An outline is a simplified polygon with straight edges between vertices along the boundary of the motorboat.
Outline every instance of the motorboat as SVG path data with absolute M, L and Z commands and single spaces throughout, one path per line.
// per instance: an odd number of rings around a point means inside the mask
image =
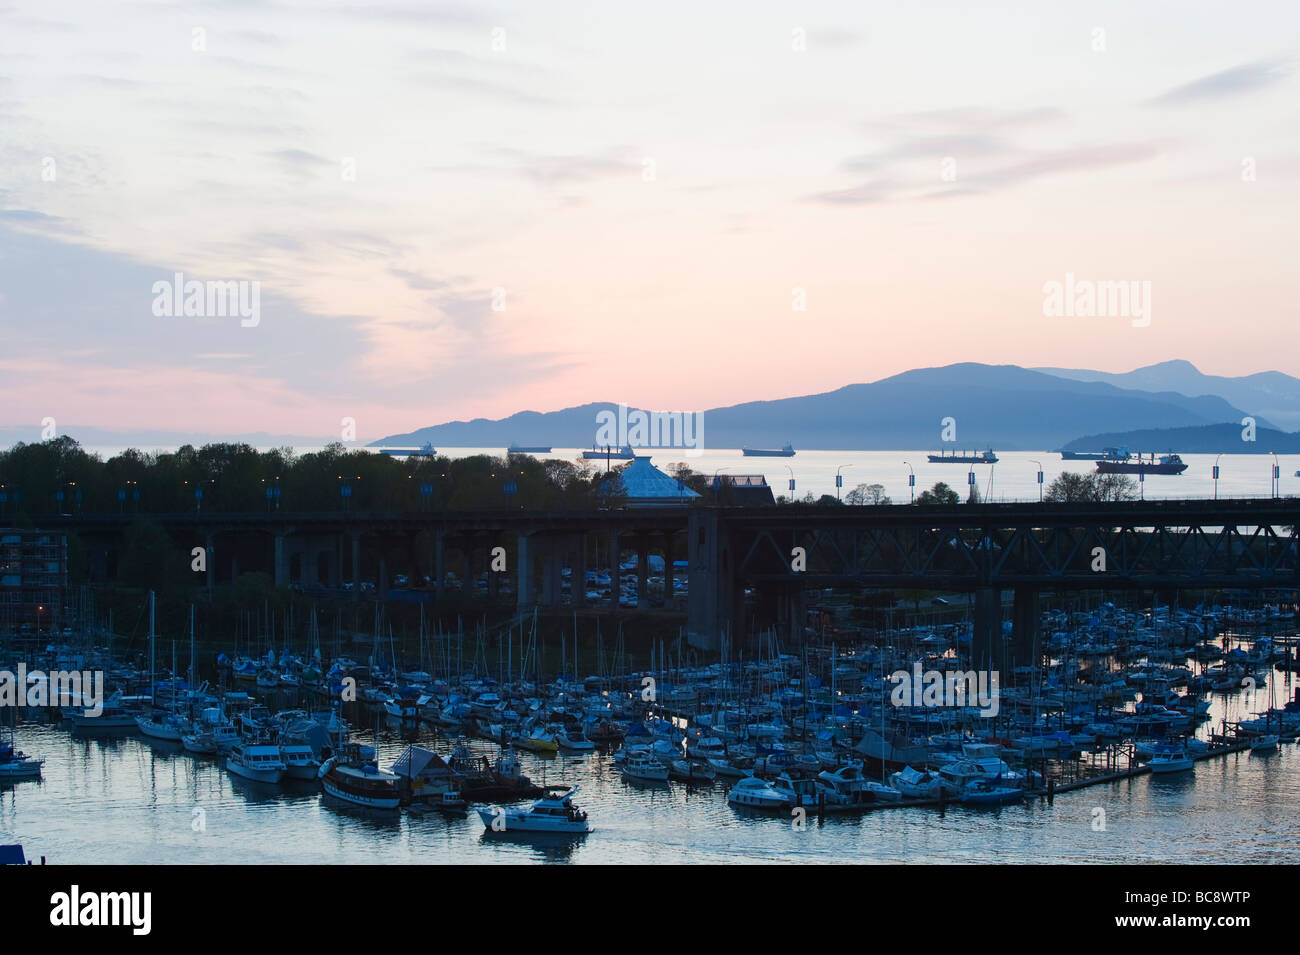
M 959 791 L 940 774 L 927 771 L 919 771 L 907 764 L 903 769 L 890 775 L 890 785 L 908 799 L 939 799 L 946 795 L 956 795 Z
M 783 809 L 792 804 L 788 796 L 760 778 L 750 776 L 742 779 L 731 789 L 727 796 L 728 802 L 736 805 L 759 809 Z
M 556 738 L 544 728 L 536 724 L 531 724 L 520 728 L 513 740 L 515 746 L 534 752 L 557 752 L 559 748 Z
M 255 782 L 273 784 L 278 784 L 284 776 L 287 768 L 281 757 L 279 747 L 271 744 L 242 742 L 234 745 L 226 759 L 226 769 L 230 774 Z
M 1277 751 L 1279 746 L 1279 736 L 1276 734 L 1266 734 L 1251 739 L 1249 743 L 1249 748 L 1252 753 L 1269 753 Z
M 667 781 L 669 777 L 669 767 L 645 750 L 639 750 L 628 753 L 622 763 L 621 772 L 629 779 L 654 782 Z
M 994 779 L 978 779 L 970 782 L 961 792 L 960 801 L 965 804 L 982 805 L 998 805 L 1022 801 L 1024 797 L 1024 790 L 1008 785 L 1004 782 Z
M 668 774 L 670 778 L 689 783 L 708 783 L 714 781 L 717 776 L 717 771 L 707 762 L 698 762 L 685 759 L 674 759 L 668 765 Z
M 312 780 L 318 778 L 321 762 L 317 759 L 311 746 L 304 744 L 287 744 L 281 743 L 279 747 L 281 756 L 286 768 L 285 776 L 290 779 L 303 780 Z
M 1153 774 L 1173 774 L 1192 770 L 1196 762 L 1183 745 L 1169 744 L 1157 747 L 1147 765 Z
M 45 758 L 29 756 L 15 747 L 12 730 L 6 738 L 0 739 L 0 780 L 5 782 L 30 779 L 40 779 Z
M 371 748 L 348 743 L 340 753 L 330 757 L 319 768 L 318 775 L 325 793 L 337 799 L 363 808 L 389 810 L 399 808 L 401 799 L 399 788 L 401 777 L 391 771 L 380 769 L 374 761 Z
M 497 832 L 516 832 L 584 834 L 592 831 L 587 814 L 572 801 L 579 790 L 578 786 L 549 787 L 546 794 L 527 809 L 506 809 L 499 807 L 488 807 L 477 810 L 479 816 L 487 830 Z
M 595 749 L 595 743 L 587 737 L 580 725 L 574 724 L 558 726 L 553 735 L 559 749 L 571 752 L 591 751 Z

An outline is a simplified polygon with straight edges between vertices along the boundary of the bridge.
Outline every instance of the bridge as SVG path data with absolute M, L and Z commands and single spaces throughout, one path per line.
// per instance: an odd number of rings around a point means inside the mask
M 959 591 L 974 595 L 976 644 L 991 653 L 1001 633 L 1001 590 L 1014 590 L 1014 643 L 1027 654 L 1037 639 L 1039 593 L 1054 589 L 1300 588 L 1297 538 L 1300 498 L 1082 503 L 747 507 L 677 506 L 578 511 L 486 510 L 387 512 L 116 514 L 60 514 L 33 518 L 43 530 L 75 532 L 88 545 L 92 578 L 110 579 L 133 522 L 143 516 L 163 527 L 188 560 L 192 547 L 205 548 L 207 584 L 234 579 L 246 569 L 268 570 L 279 585 L 336 587 L 349 578 L 354 599 L 360 597 L 363 567 L 373 569 L 382 589 L 392 565 L 427 567 L 433 580 L 443 583 L 454 566 L 462 583 L 486 573 L 490 598 L 501 599 L 505 581 L 518 608 L 560 606 L 563 568 L 571 569 L 573 606 L 590 606 L 583 584 L 588 566 L 617 568 L 624 553 L 637 554 L 638 610 L 647 607 L 649 554 L 688 561 L 687 632 L 693 645 L 716 650 L 724 632 L 742 632 L 746 590 L 776 603 L 778 622 L 792 634 L 802 631 L 806 590 L 834 587 Z M 618 610 L 617 580 L 607 605 Z

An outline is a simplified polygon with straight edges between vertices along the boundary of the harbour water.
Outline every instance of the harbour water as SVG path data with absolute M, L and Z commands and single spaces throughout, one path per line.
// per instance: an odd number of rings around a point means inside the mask
M 1300 796 L 1300 745 L 1286 743 L 1270 756 L 1243 751 L 1200 761 L 1191 774 L 1129 778 L 996 809 L 961 806 L 886 809 L 818 821 L 812 809 L 803 828 L 784 815 L 759 814 L 727 805 L 727 782 L 692 788 L 680 783 L 638 784 L 624 780 L 607 753 L 580 756 L 520 754 L 526 772 L 537 784 L 580 784 L 579 804 L 588 810 L 596 831 L 578 840 L 488 833 L 473 812 L 465 819 L 355 810 L 326 799 L 311 781 L 268 788 L 234 779 L 214 761 L 136 736 L 84 740 L 55 725 L 18 723 L 19 746 L 47 758 L 43 780 L 0 788 L 0 842 L 18 842 L 54 863 L 299 863 L 733 863 L 740 862 L 913 863 L 976 862 L 1143 863 L 1288 863 L 1300 861 L 1300 820 L 1293 810 Z M 1254 694 L 1216 695 L 1206 731 L 1268 708 L 1263 684 Z M 407 741 L 386 728 L 379 735 L 380 766 L 390 765 Z M 421 743 L 446 754 L 452 742 L 425 728 Z M 1277 701 L 1291 698 L 1294 681 L 1275 671 Z M 374 731 L 357 730 L 358 740 L 374 741 Z M 488 754 L 497 751 L 492 744 L 474 743 Z

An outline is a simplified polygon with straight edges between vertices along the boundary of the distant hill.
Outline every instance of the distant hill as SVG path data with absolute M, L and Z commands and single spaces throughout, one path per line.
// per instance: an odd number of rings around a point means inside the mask
M 1141 391 L 1104 382 L 1082 381 L 1010 365 L 1000 366 L 966 363 L 935 368 L 917 369 L 871 383 L 850 385 L 824 394 L 746 403 L 704 410 L 704 443 L 707 448 L 776 447 L 790 441 L 797 449 L 860 450 L 940 447 L 941 419 L 956 418 L 956 447 L 992 447 L 996 450 L 1053 450 L 1079 434 L 1193 426 L 1238 421 L 1247 414 L 1218 396 Z M 511 443 L 560 447 L 589 447 L 594 443 L 598 411 L 618 409 L 614 403 L 598 402 L 546 413 L 525 411 L 500 420 L 479 419 L 446 423 L 385 437 L 373 445 L 476 447 L 504 448 Z M 1260 417 L 1258 427 L 1270 426 Z
M 1067 443 L 1063 450 L 1093 451 L 1109 447 L 1128 447 L 1132 452 L 1224 453 L 1243 454 L 1300 453 L 1300 433 L 1287 433 L 1273 429 L 1257 428 L 1254 442 L 1242 441 L 1242 427 L 1238 424 L 1218 424 L 1164 429 L 1146 429 L 1090 435 Z
M 1266 419 L 1282 429 L 1300 429 L 1300 379 L 1275 371 L 1268 371 L 1235 378 L 1205 375 L 1190 362 L 1183 360 L 1172 360 L 1117 374 L 1085 370 L 1050 368 L 1035 369 L 1046 373 L 1078 380 L 1106 382 L 1123 388 L 1151 391 L 1172 391 L 1187 395 L 1215 395 L 1242 409 L 1261 423 Z

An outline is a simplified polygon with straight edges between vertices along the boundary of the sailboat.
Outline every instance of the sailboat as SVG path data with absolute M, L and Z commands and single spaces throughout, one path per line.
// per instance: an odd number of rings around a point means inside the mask
M 182 742 L 183 735 L 188 728 L 184 720 L 177 715 L 174 710 L 177 689 L 173 675 L 171 691 L 172 711 L 159 710 L 154 704 L 149 711 L 135 716 L 135 721 L 139 729 L 149 738 L 171 742 Z M 150 683 L 150 699 L 154 699 L 157 689 L 155 678 L 155 593 L 151 590 L 149 594 Z M 191 629 L 193 619 L 191 607 Z M 173 661 L 173 674 L 176 668 Z

